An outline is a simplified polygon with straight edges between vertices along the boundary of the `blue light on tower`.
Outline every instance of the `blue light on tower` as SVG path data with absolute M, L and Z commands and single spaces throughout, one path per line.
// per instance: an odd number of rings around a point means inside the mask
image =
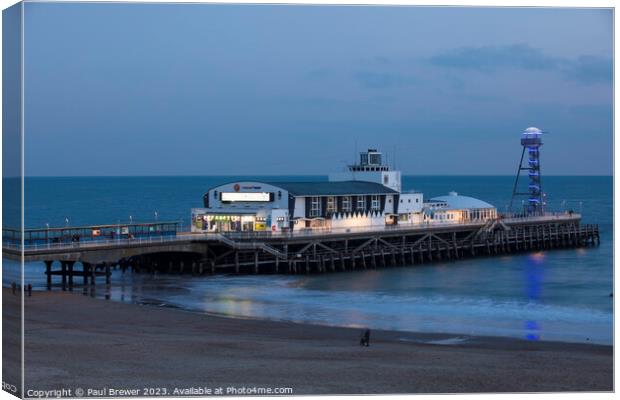
M 538 215 L 543 213 L 545 204 L 543 199 L 544 195 L 542 191 L 540 168 L 540 148 L 542 145 L 542 131 L 535 127 L 529 127 L 521 134 L 521 144 L 523 149 L 515 182 L 513 189 L 513 195 L 511 201 L 510 208 L 512 211 L 512 205 L 516 196 L 523 195 L 528 197 L 527 204 L 524 208 L 523 212 L 529 215 Z M 520 175 L 522 170 L 527 170 L 529 180 L 527 188 L 527 192 L 517 192 Z M 527 162 L 524 164 L 525 153 L 527 150 Z

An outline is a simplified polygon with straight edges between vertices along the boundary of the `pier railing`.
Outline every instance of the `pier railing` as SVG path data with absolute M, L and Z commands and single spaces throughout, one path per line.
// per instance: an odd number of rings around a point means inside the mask
M 2 228 L 2 234 L 3 248 L 21 248 L 22 236 L 25 248 L 36 247 L 74 247 L 84 244 L 93 244 L 97 245 L 146 239 L 154 239 L 167 238 L 176 236 L 178 229 L 178 222 L 174 221 L 123 224 L 105 225 L 29 228 L 23 230 L 12 228 Z

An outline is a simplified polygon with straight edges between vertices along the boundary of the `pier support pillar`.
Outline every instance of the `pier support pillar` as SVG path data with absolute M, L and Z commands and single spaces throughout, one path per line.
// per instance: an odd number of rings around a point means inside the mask
M 92 264 L 90 268 L 90 278 L 91 282 L 90 282 L 94 287 L 96 280 L 96 270 L 97 266 L 96 264 Z
M 73 280 L 73 269 L 75 262 L 73 261 L 69 261 L 67 262 L 68 274 L 68 283 L 70 287 L 72 287 L 74 283 Z
M 108 284 L 108 286 L 111 282 L 111 268 L 109 263 L 104 263 L 105 273 L 106 284 Z
M 90 271 L 90 263 L 82 262 L 83 281 L 83 285 L 86 286 L 88 285 L 88 278 Z
M 61 264 L 61 271 L 62 285 L 62 289 L 65 290 L 66 289 L 67 279 L 67 263 L 66 261 L 62 261 Z
M 255 251 L 254 254 L 254 273 L 257 274 L 258 274 L 259 270 L 258 261 L 259 258 L 258 251 Z
M 46 266 L 47 284 L 48 288 L 51 286 L 52 282 L 51 268 L 53 263 L 53 261 L 51 260 L 44 261 L 44 262 Z

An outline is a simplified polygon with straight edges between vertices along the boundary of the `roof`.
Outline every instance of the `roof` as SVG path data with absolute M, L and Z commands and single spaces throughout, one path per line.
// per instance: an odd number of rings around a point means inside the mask
M 338 182 L 330 181 L 328 182 L 267 182 L 270 184 L 281 188 L 287 191 L 294 196 L 333 196 L 386 194 L 398 194 L 398 192 L 383 185 L 378 183 L 361 181 L 346 181 Z
M 450 194 L 444 196 L 440 196 L 432 198 L 431 201 L 442 201 L 447 203 L 449 208 L 456 209 L 464 209 L 471 208 L 469 209 L 486 208 L 495 208 L 495 206 L 481 200 L 472 197 L 459 195 L 455 192 L 451 192 Z

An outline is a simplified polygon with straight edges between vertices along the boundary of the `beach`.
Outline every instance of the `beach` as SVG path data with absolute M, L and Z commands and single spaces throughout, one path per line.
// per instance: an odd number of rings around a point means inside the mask
M 612 391 L 613 387 L 613 346 L 554 342 L 530 341 L 501 338 L 372 330 L 370 347 L 360 347 L 359 340 L 363 329 L 332 327 L 284 322 L 229 318 L 149 305 L 127 304 L 97 299 L 72 292 L 37 292 L 25 299 L 25 335 L 26 391 L 70 388 L 97 389 L 108 395 L 110 389 L 127 389 L 162 388 L 171 393 L 174 389 L 207 388 L 292 388 L 292 394 L 438 393 L 480 392 Z M 5 288 L 3 305 L 5 332 L 19 330 L 19 297 L 10 295 Z M 5 336 L 5 343 L 16 343 Z

